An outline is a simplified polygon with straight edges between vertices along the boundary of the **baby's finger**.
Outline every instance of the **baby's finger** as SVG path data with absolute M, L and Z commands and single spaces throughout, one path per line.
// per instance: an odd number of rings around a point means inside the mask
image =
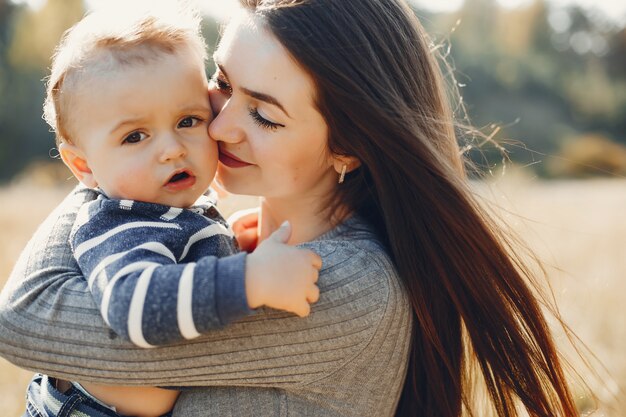
M 315 285 L 311 285 L 310 288 L 306 298 L 309 303 L 316 303 L 319 299 L 319 288 Z
M 258 227 L 256 222 L 243 223 L 241 222 L 236 222 L 231 224 L 231 228 L 233 232 L 235 235 L 249 231 L 253 231 L 256 233 Z
M 316 253 L 315 252 L 311 252 L 311 262 L 314 267 L 319 270 L 322 266 L 322 258 Z
M 258 206 L 250 209 L 240 210 L 232 214 L 227 220 L 227 221 L 233 228 L 237 227 L 242 228 L 256 227 L 258 224 L 259 210 Z
M 255 229 L 250 229 L 236 234 L 236 239 L 239 245 L 240 249 L 246 252 L 252 252 L 256 248 L 257 244 L 258 237 Z
M 312 282 L 316 284 L 319 278 L 319 271 L 317 269 L 313 269 L 311 273 Z
M 305 302 L 306 303 L 303 303 L 296 309 L 295 314 L 302 318 L 308 316 L 310 312 L 310 308 L 309 304 Z

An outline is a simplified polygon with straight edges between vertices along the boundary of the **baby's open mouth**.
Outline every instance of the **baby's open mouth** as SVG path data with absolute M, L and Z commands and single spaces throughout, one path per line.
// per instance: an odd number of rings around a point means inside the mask
M 164 187 L 171 192 L 177 192 L 185 190 L 190 189 L 194 186 L 197 180 L 192 171 L 186 170 L 182 170 L 171 175 Z
M 175 183 L 182 181 L 188 178 L 190 178 L 191 175 L 186 171 L 185 171 L 174 174 L 170 179 L 169 178 L 168 184 Z

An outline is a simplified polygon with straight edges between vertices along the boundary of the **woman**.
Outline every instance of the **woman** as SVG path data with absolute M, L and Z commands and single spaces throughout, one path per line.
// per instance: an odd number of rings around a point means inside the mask
M 65 239 L 81 198 L 79 193 L 68 199 L 36 235 L 3 293 L 0 326 L 1 354 L 18 365 L 60 377 L 114 384 L 204 386 L 180 396 L 174 415 L 195 416 L 300 415 L 323 416 L 387 416 L 400 415 L 457 417 L 470 402 L 471 387 L 467 369 L 477 362 L 498 416 L 520 416 L 514 403 L 518 397 L 531 416 L 575 416 L 576 411 L 541 310 L 500 239 L 469 192 L 440 73 L 418 21 L 403 0 L 298 0 L 254 1 L 243 1 L 246 13 L 228 25 L 215 55 L 217 70 L 211 101 L 218 113 L 209 130 L 221 147 L 219 179 L 229 192 L 264 195 L 263 220 L 270 228 L 288 218 L 293 223 L 293 243 L 304 243 L 322 255 L 324 267 L 319 276 L 320 301 L 305 320 L 268 310 L 209 336 L 185 344 L 141 351 L 110 337 L 72 260 Z

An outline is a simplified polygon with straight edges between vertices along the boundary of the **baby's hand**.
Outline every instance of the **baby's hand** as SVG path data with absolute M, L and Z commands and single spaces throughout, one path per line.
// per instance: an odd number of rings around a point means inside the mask
M 316 284 L 322 263 L 320 256 L 310 250 L 298 248 L 286 244 L 291 234 L 291 227 L 287 221 L 282 226 L 260 244 L 253 253 L 248 256 L 246 262 L 246 292 L 249 306 L 254 309 L 263 305 L 276 309 L 292 312 L 301 317 L 307 316 L 310 312 L 310 303 L 318 302 L 319 290 Z
M 249 253 L 253 252 L 257 245 L 258 241 L 258 223 L 260 207 L 250 209 L 242 210 L 236 212 L 227 219 L 228 223 L 230 224 L 241 250 Z

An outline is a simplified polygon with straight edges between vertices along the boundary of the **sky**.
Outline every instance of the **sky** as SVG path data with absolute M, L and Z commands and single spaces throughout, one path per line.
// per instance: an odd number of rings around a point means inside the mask
M 626 0 L 547 0 L 548 2 L 557 6 L 576 4 L 588 9 L 596 8 L 601 10 L 610 18 L 620 25 L 626 25 Z M 237 0 L 195 0 L 201 9 L 207 13 L 221 19 L 225 18 L 236 8 Z M 453 11 L 457 9 L 462 5 L 464 0 L 409 0 L 420 7 L 431 10 L 435 12 L 442 11 Z M 497 0 L 502 6 L 511 8 L 523 6 L 534 0 Z M 34 8 L 40 8 L 47 0 L 10 0 L 14 3 L 25 3 Z M 105 2 L 108 0 L 85 0 L 89 6 L 95 6 L 99 3 Z

